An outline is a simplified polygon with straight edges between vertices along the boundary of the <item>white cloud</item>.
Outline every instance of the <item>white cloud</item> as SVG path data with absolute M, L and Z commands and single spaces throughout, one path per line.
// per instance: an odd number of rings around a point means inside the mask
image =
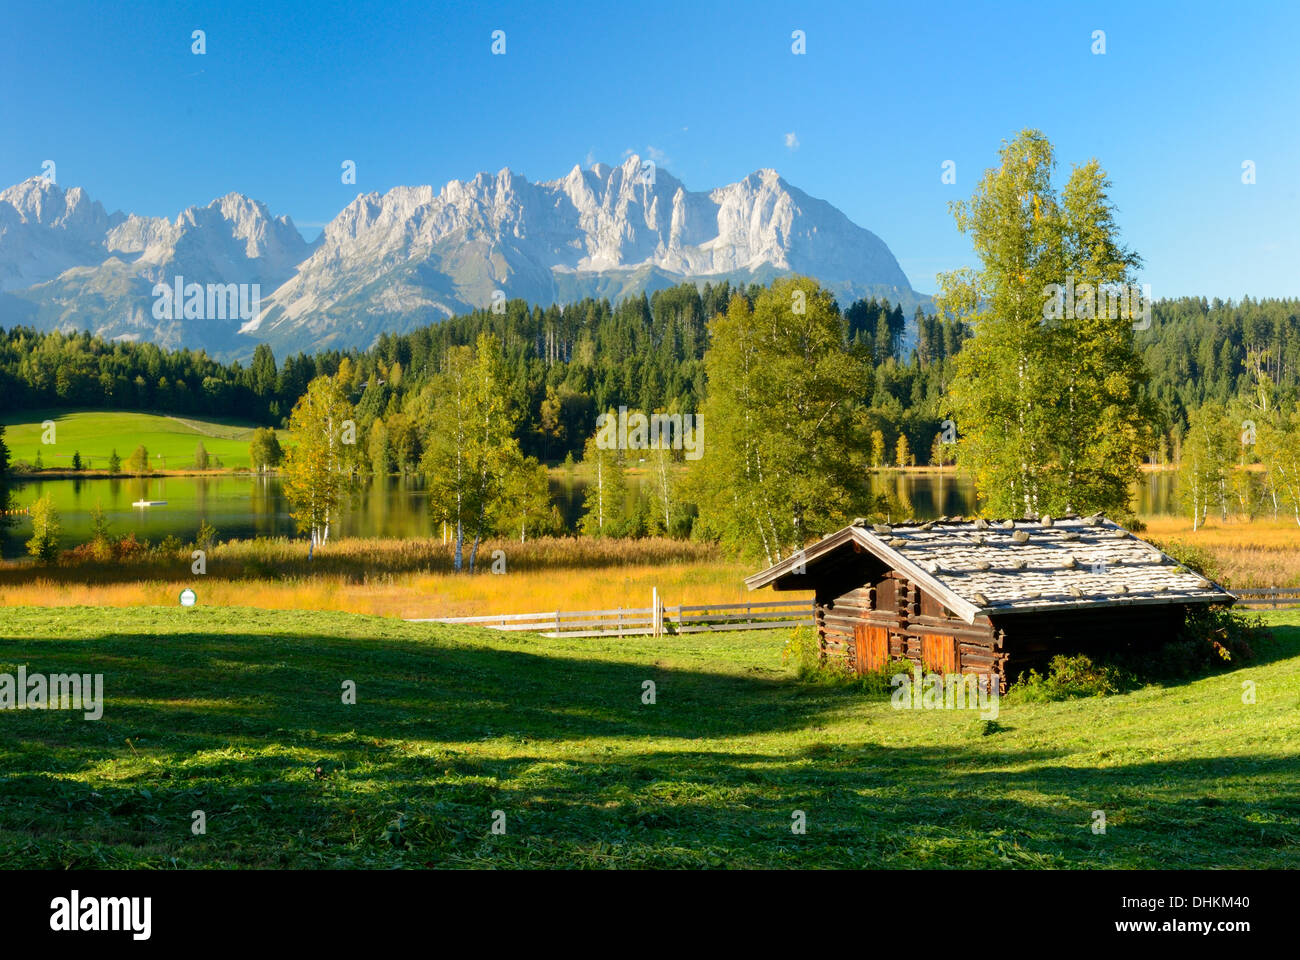
M 799 147 L 799 140 L 794 132 L 785 133 L 785 137 L 784 139 L 786 148 L 792 150 L 797 150 Z

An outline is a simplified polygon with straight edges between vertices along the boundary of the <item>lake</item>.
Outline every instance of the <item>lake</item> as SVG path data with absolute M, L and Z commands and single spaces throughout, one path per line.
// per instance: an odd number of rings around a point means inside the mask
M 25 506 L 48 491 L 61 515 L 63 547 L 71 547 L 90 539 L 89 511 L 102 502 L 114 536 L 134 531 L 138 539 L 157 541 L 171 534 L 190 542 L 203 519 L 213 526 L 221 539 L 294 536 L 295 530 L 279 477 L 231 476 L 206 477 L 165 477 L 142 479 L 62 479 L 25 482 L 15 485 L 14 505 Z M 332 536 L 415 537 L 432 535 L 424 488 L 418 479 L 386 478 L 371 482 L 352 497 L 331 532 Z M 975 504 L 973 481 L 948 474 L 920 473 L 884 473 L 871 475 L 873 494 L 890 493 L 904 505 L 904 514 L 921 519 L 973 513 Z M 1139 514 L 1173 513 L 1175 476 L 1172 472 L 1143 474 L 1137 492 Z M 551 476 L 551 497 L 569 528 L 574 529 L 582 511 L 586 482 L 557 470 Z M 22 520 L 0 544 L 0 551 L 6 559 L 22 555 L 30 527 Z M 136 500 L 166 500 L 166 506 L 132 507 Z M 629 476 L 629 492 L 632 497 L 642 480 Z

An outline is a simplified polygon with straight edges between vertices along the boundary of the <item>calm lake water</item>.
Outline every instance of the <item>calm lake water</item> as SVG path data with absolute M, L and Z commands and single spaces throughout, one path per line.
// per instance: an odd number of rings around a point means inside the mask
M 89 513 L 99 501 L 104 506 L 113 535 L 135 532 L 137 538 L 157 541 L 171 534 L 189 542 L 204 519 L 214 527 L 221 539 L 296 535 L 279 477 L 222 476 L 125 479 L 45 480 L 16 485 L 15 506 L 25 506 L 49 491 L 61 515 L 63 545 L 69 548 L 90 539 Z M 432 535 L 423 485 L 418 480 L 390 478 L 373 482 L 354 495 L 330 533 L 334 536 L 372 536 L 403 537 Z M 975 504 L 973 481 L 948 475 L 924 474 L 873 474 L 873 493 L 890 493 L 904 504 L 904 514 L 921 519 L 973 513 Z M 1173 473 L 1144 474 L 1138 490 L 1138 512 L 1145 514 L 1169 513 L 1175 501 Z M 552 474 L 551 497 L 571 530 L 576 526 L 587 486 L 581 478 Z M 31 526 L 21 520 L 0 543 L 4 557 L 21 556 Z M 142 508 L 131 506 L 135 500 L 166 500 L 166 506 Z M 635 496 L 638 480 L 629 477 L 629 496 Z

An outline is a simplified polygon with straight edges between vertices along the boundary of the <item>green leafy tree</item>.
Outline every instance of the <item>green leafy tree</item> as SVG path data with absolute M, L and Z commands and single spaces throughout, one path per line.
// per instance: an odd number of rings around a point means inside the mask
M 10 515 L 12 496 L 9 477 L 10 469 L 10 454 L 4 439 L 5 425 L 0 422 L 0 537 L 4 534 L 5 530 L 15 522 L 15 518 Z
M 562 522 L 551 501 L 548 474 L 546 466 L 531 457 L 523 458 L 509 468 L 499 501 L 494 511 L 495 528 L 509 536 L 517 535 L 521 543 L 525 542 L 530 532 L 534 537 L 557 532 L 562 526 Z
M 133 475 L 138 476 L 142 476 L 150 472 L 150 464 L 149 455 L 147 449 L 144 445 L 139 445 L 128 458 L 126 465 L 127 471 Z
M 461 571 L 464 565 L 464 540 L 472 533 L 473 539 L 469 559 L 469 571 L 475 570 L 478 547 L 488 529 L 491 515 L 498 510 L 511 468 L 523 459 L 514 435 L 517 418 L 509 398 L 509 383 L 498 338 L 490 334 L 480 335 L 474 348 L 453 348 L 447 353 L 443 372 L 421 403 L 428 428 L 422 466 L 427 479 L 432 519 L 448 523 L 455 531 L 454 568 Z
M 290 415 L 289 429 L 297 443 L 284 454 L 284 488 L 298 531 L 309 532 L 314 546 L 327 543 L 331 523 L 337 515 L 343 496 L 354 478 L 356 452 L 353 410 L 341 381 L 337 377 L 321 376 L 311 381 L 306 392 L 295 405 Z
M 1259 456 L 1265 468 L 1265 482 L 1276 516 L 1280 507 L 1288 507 L 1298 525 L 1300 525 L 1300 413 L 1287 417 L 1278 413 L 1260 426 L 1258 436 Z
M 1211 402 L 1190 414 L 1188 432 L 1183 441 L 1178 479 L 1180 499 L 1185 510 L 1190 510 L 1194 531 L 1204 524 L 1211 506 L 1226 509 L 1227 477 L 1233 463 L 1233 442 L 1235 434 L 1231 423 L 1220 405 Z
M 92 553 L 96 560 L 106 561 L 112 558 L 113 548 L 113 542 L 109 528 L 109 522 L 101 501 L 97 500 L 95 507 L 90 511 Z
M 47 565 L 55 563 L 58 558 L 58 540 L 61 529 L 59 515 L 49 494 L 45 494 L 33 502 L 29 509 L 33 530 L 33 534 L 26 544 L 29 553 L 41 563 Z
M 958 355 L 948 402 L 962 430 L 957 459 L 973 473 L 984 508 L 994 514 L 1036 515 L 1095 510 L 1125 513 L 1156 416 L 1143 391 L 1147 375 L 1133 342 L 1133 318 L 1117 310 L 1063 309 L 1063 291 L 1069 287 L 1083 303 L 1085 290 L 1130 283 L 1140 258 L 1120 247 L 1105 175 L 1095 160 L 1074 169 L 1060 196 L 1051 182 L 1055 160 L 1050 142 L 1038 131 L 1026 130 L 1002 148 L 999 165 L 985 172 L 971 200 L 951 205 L 959 229 L 970 237 L 982 267 L 941 275 L 938 304 L 945 314 L 971 324 L 975 334 Z
M 209 466 L 209 456 L 201 440 L 197 443 L 194 460 L 194 468 L 201 470 L 206 470 Z
M 595 537 L 611 537 L 621 535 L 624 529 L 627 488 L 625 468 L 620 456 L 620 451 L 602 446 L 597 432 L 587 439 L 582 459 L 590 471 L 584 498 L 583 514 L 579 521 L 579 531 L 585 535 Z
M 654 525 L 656 532 L 671 535 L 681 515 L 682 509 L 672 448 L 666 443 L 664 437 L 660 435 L 652 438 L 646 459 L 650 468 L 650 496 L 652 506 L 655 512 Z
M 848 346 L 845 323 L 831 295 L 808 277 L 781 279 L 757 293 L 752 309 L 746 298 L 737 296 L 709 325 L 711 340 L 705 359 L 709 390 L 702 417 L 708 438 L 695 471 L 700 530 L 744 554 L 762 556 L 772 564 L 802 548 L 805 543 L 845 522 L 853 503 L 865 496 L 863 466 L 856 440 L 854 398 L 868 373 L 863 359 Z
M 83 464 L 78 450 L 74 450 L 74 452 L 71 463 L 71 469 L 74 471 L 81 471 L 83 468 Z
M 913 465 L 914 459 L 912 455 L 908 438 L 905 433 L 900 432 L 896 445 L 895 456 L 896 462 L 899 467 L 907 467 Z
M 115 448 L 110 453 L 108 465 L 108 470 L 110 474 L 118 474 L 121 470 L 121 460 Z
M 885 466 L 885 452 L 886 448 L 885 439 L 882 431 L 878 428 L 872 430 L 870 437 L 871 453 L 871 466 L 877 468 Z
M 368 432 L 367 449 L 372 473 L 376 476 L 388 476 L 392 471 L 392 466 L 390 454 L 388 430 L 382 417 L 373 420 Z
M 260 473 L 276 468 L 283 462 L 284 456 L 276 431 L 268 426 L 255 429 L 249 448 L 250 462 L 253 469 Z
M 419 467 L 425 476 L 431 520 L 449 525 L 453 531 L 454 549 L 453 566 L 456 571 L 462 570 L 465 528 L 477 511 L 471 445 L 471 434 L 476 423 L 472 369 L 474 360 L 473 349 L 467 346 L 451 347 L 444 356 L 441 373 L 422 390 L 416 401 L 416 407 L 425 425 L 425 444 Z

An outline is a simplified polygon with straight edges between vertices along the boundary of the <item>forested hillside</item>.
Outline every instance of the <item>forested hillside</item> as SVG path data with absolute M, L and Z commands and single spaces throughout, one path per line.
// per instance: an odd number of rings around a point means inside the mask
M 622 406 L 648 411 L 698 412 L 704 401 L 703 355 L 707 344 L 706 320 L 725 310 L 732 295 L 741 291 L 752 303 L 760 287 L 739 291 L 725 283 L 700 289 L 685 285 L 613 304 L 600 299 L 544 308 L 510 300 L 502 312 L 478 311 L 400 335 L 382 335 L 371 350 L 290 356 L 278 365 L 269 347 L 261 346 L 249 365 L 217 363 L 201 351 L 166 351 L 148 343 L 108 342 L 86 334 L 39 333 L 20 327 L 0 333 L 0 396 L 6 411 L 59 407 L 133 409 L 242 417 L 280 427 L 314 376 L 336 373 L 345 356 L 350 359 L 350 386 L 363 425 L 401 412 L 405 398 L 417 392 L 439 368 L 449 346 L 472 344 L 480 332 L 494 332 L 501 342 L 519 418 L 519 441 L 524 452 L 551 461 L 579 455 L 600 411 Z M 1155 303 L 1150 328 L 1136 335 L 1150 374 L 1149 389 L 1163 420 L 1156 426 L 1168 456 L 1180 446 L 1190 414 L 1210 400 L 1222 404 L 1252 391 L 1260 375 L 1274 382 L 1279 403 L 1293 403 L 1300 385 L 1300 300 L 1243 300 L 1239 302 L 1186 298 Z M 895 463 L 898 437 L 903 434 L 917 463 L 928 463 L 943 416 L 940 398 L 951 376 L 950 361 L 969 334 L 961 325 L 918 313 L 912 320 L 914 335 L 905 337 L 905 316 L 897 306 L 872 300 L 855 302 L 843 311 L 846 338 L 870 370 L 857 397 L 882 440 L 877 462 Z

